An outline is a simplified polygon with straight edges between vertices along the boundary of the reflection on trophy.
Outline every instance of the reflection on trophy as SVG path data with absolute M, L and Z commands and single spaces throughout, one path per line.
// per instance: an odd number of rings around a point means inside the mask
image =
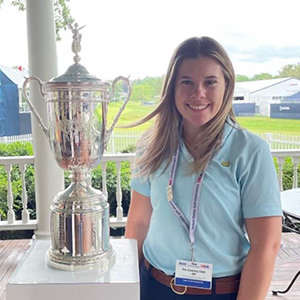
M 69 67 L 65 74 L 43 83 L 37 77 L 31 76 L 24 82 L 23 89 L 24 96 L 31 110 L 47 137 L 56 160 L 62 169 L 71 171 L 71 184 L 67 189 L 59 193 L 53 200 L 51 207 L 50 223 L 51 247 L 47 253 L 48 265 L 60 269 L 73 270 L 84 268 L 96 267 L 102 270 L 107 270 L 114 264 L 115 254 L 110 244 L 109 237 L 109 205 L 102 192 L 91 187 L 89 177 L 90 171 L 99 164 L 112 131 L 129 100 L 131 90 L 129 80 L 124 77 L 118 77 L 113 81 L 110 93 L 110 84 L 101 80 L 87 72 L 86 68 L 79 64 L 80 59 L 78 53 L 81 48 L 80 42 L 81 38 L 77 24 L 71 28 L 73 35 L 72 49 L 75 54 L 74 59 L 75 63 Z M 126 98 L 110 128 L 106 130 L 107 120 L 107 110 L 109 102 L 114 92 L 115 84 L 121 80 L 128 84 L 128 90 Z M 49 129 L 45 126 L 41 118 L 26 95 L 26 88 L 31 80 L 38 81 L 40 92 L 47 102 L 48 121 Z

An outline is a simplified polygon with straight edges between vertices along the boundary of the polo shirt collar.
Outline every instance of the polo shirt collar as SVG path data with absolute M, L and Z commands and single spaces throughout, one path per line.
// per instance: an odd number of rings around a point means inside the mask
M 237 125 L 229 118 L 228 117 L 224 125 L 223 131 L 223 135 L 222 142 L 220 148 L 223 146 L 226 140 L 229 136 L 234 128 L 237 128 Z M 182 138 L 180 144 L 182 155 L 186 158 L 188 162 L 193 162 L 194 160 L 194 159 L 187 149 L 183 140 Z

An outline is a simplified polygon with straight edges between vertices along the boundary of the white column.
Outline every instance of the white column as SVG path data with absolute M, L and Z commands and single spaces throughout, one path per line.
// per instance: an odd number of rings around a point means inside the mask
M 26 0 L 27 12 L 28 53 L 29 57 L 29 74 L 39 77 L 43 82 L 57 76 L 57 60 L 54 17 L 54 13 L 53 0 Z M 35 161 L 35 181 L 38 228 L 35 233 L 37 239 L 49 238 L 50 232 L 49 210 L 52 199 L 59 191 L 63 190 L 63 171 L 59 168 L 54 159 L 48 141 L 48 140 L 32 115 L 32 123 L 33 145 Z M 48 125 L 46 104 L 44 100 L 40 95 L 37 84 L 31 84 L 30 95 L 30 99 L 46 125 Z

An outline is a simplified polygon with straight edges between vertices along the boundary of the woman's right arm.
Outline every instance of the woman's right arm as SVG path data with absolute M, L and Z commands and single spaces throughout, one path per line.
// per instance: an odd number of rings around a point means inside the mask
M 152 212 L 152 208 L 150 198 L 143 195 L 139 193 L 132 189 L 131 195 L 131 199 L 129 211 L 127 221 L 125 235 L 126 238 L 132 238 L 137 240 L 138 244 L 138 249 L 139 261 L 140 263 L 143 257 L 142 251 L 142 247 L 148 231 L 151 216 Z

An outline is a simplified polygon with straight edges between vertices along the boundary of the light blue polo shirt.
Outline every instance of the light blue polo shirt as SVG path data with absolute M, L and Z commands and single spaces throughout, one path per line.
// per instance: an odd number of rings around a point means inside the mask
M 195 233 L 195 242 L 194 249 L 195 261 L 213 264 L 213 277 L 220 277 L 234 275 L 241 271 L 250 246 L 245 234 L 244 219 L 267 216 L 282 216 L 278 183 L 273 160 L 267 143 L 255 135 L 243 129 L 236 128 L 227 123 L 224 127 L 223 142 L 222 146 L 214 156 L 205 173 L 200 196 L 198 221 Z M 189 237 L 169 206 L 166 194 L 166 188 L 168 184 L 170 166 L 163 174 L 160 168 L 145 181 L 135 177 L 131 181 L 132 189 L 143 195 L 150 197 L 153 210 L 148 233 L 143 246 L 143 251 L 146 259 L 155 267 L 172 276 L 175 271 L 175 264 L 177 259 L 190 260 L 191 256 Z M 173 189 L 174 201 L 190 221 L 190 207 L 196 175 L 187 175 L 187 163 L 193 160 L 182 141 Z

